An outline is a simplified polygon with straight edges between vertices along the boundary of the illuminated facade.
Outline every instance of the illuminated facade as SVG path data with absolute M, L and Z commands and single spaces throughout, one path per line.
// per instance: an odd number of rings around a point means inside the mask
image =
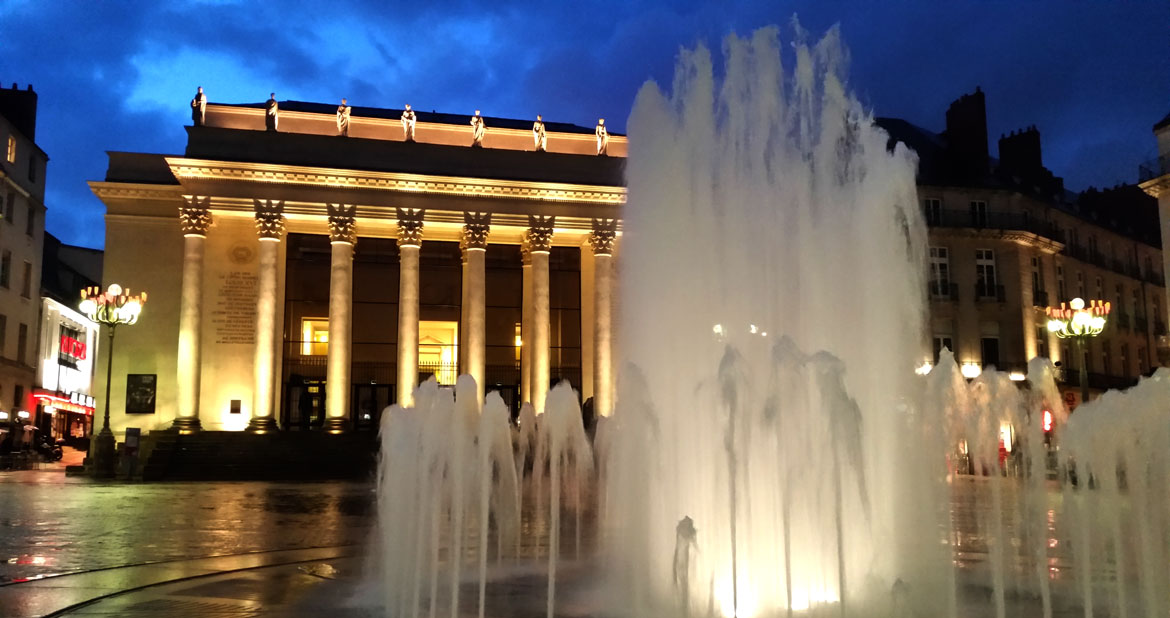
M 482 147 L 472 148 L 468 117 L 417 112 L 413 142 L 405 142 L 400 111 L 353 107 L 347 136 L 338 135 L 335 106 L 281 101 L 278 131 L 266 131 L 263 107 L 207 104 L 203 126 L 190 126 L 185 154 L 172 156 L 112 152 L 106 179 L 90 185 L 107 206 L 105 279 L 151 295 L 137 326 L 120 332 L 114 358 L 111 424 L 117 434 L 123 427 L 270 431 L 279 428 L 341 431 L 376 428 L 379 413 L 391 402 L 409 403 L 414 386 L 433 374 L 446 385 L 465 372 L 515 406 L 530 400 L 539 410 L 550 385 L 565 378 L 604 415 L 612 409 L 613 262 L 625 195 L 623 174 L 626 138 L 610 133 L 607 156 L 598 156 L 594 129 L 546 121 L 547 151 L 535 152 L 530 122 L 487 117 Z M 149 390 L 154 406 L 138 406 Z
M 0 88 L 0 142 L 4 147 L 0 163 L 0 230 L 0 410 L 11 414 L 10 418 L 30 422 L 36 410 L 33 389 L 37 382 L 37 350 L 44 215 L 44 197 L 47 156 L 35 143 L 37 95 L 31 88 L 19 89 L 14 83 L 12 88 Z
M 965 375 L 975 377 L 990 365 L 1022 378 L 1030 358 L 1047 356 L 1064 368 L 1061 388 L 1067 404 L 1074 406 L 1080 401 L 1078 373 L 1086 363 L 1091 391 L 1127 387 L 1159 366 L 1170 365 L 1170 346 L 1167 341 L 1167 303 L 1161 243 L 1156 227 L 1156 205 L 1134 185 L 1070 195 L 1063 189 L 1063 182 L 1042 166 L 1039 132 L 1033 126 L 999 138 L 999 159 L 989 157 L 984 96 L 979 90 L 955 101 L 947 112 L 947 131 L 937 135 L 899 120 L 879 120 L 892 136 L 915 149 L 920 156 L 919 195 L 929 233 L 928 282 L 931 346 L 923 352 L 924 368 L 936 360 L 940 347 L 952 349 Z M 1085 360 L 1076 359 L 1072 344 L 1048 331 L 1045 308 L 1078 298 L 1106 301 L 1112 304 L 1109 326 L 1086 346 Z

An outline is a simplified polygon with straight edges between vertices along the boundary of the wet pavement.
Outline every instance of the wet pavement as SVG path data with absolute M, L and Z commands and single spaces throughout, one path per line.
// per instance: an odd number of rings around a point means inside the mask
M 373 523 L 374 487 L 368 483 L 276 483 L 254 482 L 128 484 L 95 482 L 88 479 L 65 476 L 61 470 L 0 471 L 0 584 L 73 572 L 144 563 L 277 550 L 364 544 Z

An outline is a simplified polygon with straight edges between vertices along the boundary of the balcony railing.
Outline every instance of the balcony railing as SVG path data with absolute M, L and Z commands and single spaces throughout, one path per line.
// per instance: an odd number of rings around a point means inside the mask
M 1082 245 L 1076 244 L 1067 244 L 1064 250 L 1065 254 L 1076 259 L 1087 262 L 1088 260 L 1088 253 L 1087 248 Z
M 1005 302 L 1006 298 L 1005 290 L 1003 285 L 990 285 L 982 283 L 975 283 L 975 296 L 977 300 L 986 301 L 992 301 Z
M 1042 290 L 1033 289 L 1033 305 L 1036 307 L 1045 307 L 1049 306 L 1049 297 L 1047 292 Z
M 1128 330 L 1130 327 L 1130 318 L 1128 314 L 1120 312 L 1116 312 L 1113 316 L 1118 326 Z
M 1108 268 L 1109 265 L 1104 255 L 1099 251 L 1090 249 L 1088 252 L 1088 261 L 1093 264 L 1102 268 Z
M 945 209 L 927 213 L 926 220 L 928 227 L 966 228 L 1028 231 L 1060 242 L 1064 242 L 1064 235 L 1050 222 L 1031 218 L 1020 212 L 994 211 L 973 212 L 968 210 Z
M 1144 333 L 1148 331 L 1148 324 L 1146 316 L 1135 316 L 1134 321 L 1134 330 L 1140 333 Z
M 1148 282 L 1156 285 L 1163 286 L 1165 285 L 1165 279 L 1162 273 L 1156 271 L 1151 269 L 1152 270 L 1146 270 L 1144 274 L 1144 279 Z
M 928 296 L 933 300 L 946 300 L 955 301 L 959 300 L 958 285 L 953 283 L 938 281 L 932 281 L 928 283 Z
M 1170 173 L 1170 156 L 1163 155 L 1145 162 L 1139 165 L 1138 182 L 1144 182 Z

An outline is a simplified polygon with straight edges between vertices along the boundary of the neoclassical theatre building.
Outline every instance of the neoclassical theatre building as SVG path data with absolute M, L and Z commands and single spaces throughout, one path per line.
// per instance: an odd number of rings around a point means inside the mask
M 104 281 L 150 295 L 137 325 L 118 328 L 114 349 L 110 423 L 119 436 L 124 428 L 197 430 L 368 430 L 376 428 L 381 410 L 393 402 L 410 405 L 414 387 L 433 374 L 443 386 L 453 384 L 457 375 L 471 374 L 486 391 L 499 391 L 514 410 L 528 400 L 539 410 L 550 385 L 567 379 L 602 416 L 612 411 L 614 270 L 624 189 L 625 137 L 593 128 L 549 122 L 535 131 L 532 122 L 482 117 L 482 132 L 470 116 L 418 112 L 411 120 L 398 110 L 270 101 L 268 105 L 202 105 L 196 98 L 185 153 L 173 155 L 111 152 L 106 178 L 90 185 L 107 207 Z

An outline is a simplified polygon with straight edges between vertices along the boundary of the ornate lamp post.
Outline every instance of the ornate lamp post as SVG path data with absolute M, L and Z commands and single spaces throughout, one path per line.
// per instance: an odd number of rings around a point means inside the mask
M 148 295 L 144 292 L 136 296 L 130 296 L 129 290 L 112 283 L 104 293 L 96 286 L 82 289 L 81 296 L 80 310 L 91 320 L 107 327 L 109 346 L 107 358 L 107 373 L 105 407 L 102 428 L 91 448 L 91 469 L 96 476 L 114 476 L 116 457 L 115 451 L 116 441 L 109 424 L 110 412 L 110 391 L 115 331 L 117 325 L 131 325 L 136 323 Z
M 1081 403 L 1088 401 L 1088 385 L 1087 364 L 1084 351 L 1087 339 L 1101 333 L 1106 324 L 1107 317 L 1111 310 L 1111 305 L 1108 301 L 1092 300 L 1087 308 L 1083 299 L 1075 298 L 1066 305 L 1063 301 L 1059 307 L 1046 307 L 1048 319 L 1048 330 L 1054 333 L 1060 338 L 1071 339 L 1075 341 L 1080 364 Z

